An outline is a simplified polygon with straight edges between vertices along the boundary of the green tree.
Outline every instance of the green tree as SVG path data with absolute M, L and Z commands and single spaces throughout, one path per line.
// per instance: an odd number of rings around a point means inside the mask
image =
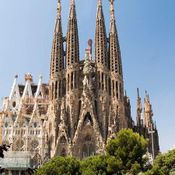
M 106 149 L 108 157 L 108 171 L 113 172 L 111 171 L 116 171 L 112 173 L 125 174 L 137 174 L 142 171 L 144 170 L 144 165 L 145 167 L 146 160 L 143 155 L 145 155 L 147 150 L 147 142 L 143 137 L 136 133 L 135 133 L 130 129 L 123 129 L 116 134 L 116 138 L 113 139 L 108 142 Z
M 106 155 L 107 169 L 108 174 L 120 173 L 120 172 L 122 168 L 122 164 L 121 160 L 116 157 L 118 156 L 114 156 L 108 155 L 107 157 Z
M 146 173 L 144 174 L 149 175 L 175 175 L 175 149 L 173 150 L 172 150 L 167 153 L 161 154 L 157 156 L 153 164 L 153 166 L 151 170 L 150 170 Z
M 92 156 L 85 159 L 81 161 L 81 174 L 84 175 L 107 175 L 107 167 L 106 158 L 107 157 L 98 155 L 96 156 Z
M 46 163 L 33 174 L 36 175 L 77 175 L 81 174 L 79 172 L 80 166 L 80 162 L 74 158 L 70 157 L 56 157 L 54 158 L 48 162 Z

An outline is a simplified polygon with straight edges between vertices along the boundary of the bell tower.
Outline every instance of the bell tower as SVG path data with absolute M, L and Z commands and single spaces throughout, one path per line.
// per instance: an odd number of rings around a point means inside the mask
M 64 84 L 63 80 L 64 64 L 64 52 L 63 41 L 64 43 L 62 31 L 61 14 L 61 0 L 58 0 L 57 9 L 57 14 L 55 26 L 53 42 L 52 47 L 51 57 L 50 72 L 50 100 L 56 101 L 61 99 L 61 98 L 64 94 Z

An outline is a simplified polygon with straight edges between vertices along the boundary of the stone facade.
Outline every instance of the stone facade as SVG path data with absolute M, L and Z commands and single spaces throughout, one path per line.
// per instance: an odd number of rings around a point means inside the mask
M 104 154 L 107 141 L 114 136 L 116 132 L 123 128 L 130 128 L 149 139 L 149 152 L 153 153 L 153 157 L 158 154 L 159 150 L 158 132 L 152 118 L 153 114 L 149 96 L 147 93 L 144 101 L 144 109 L 142 113 L 142 106 L 141 99 L 138 91 L 137 106 L 137 122 L 135 124 L 131 117 L 131 109 L 129 97 L 124 92 L 124 85 L 121 55 L 114 12 L 114 0 L 110 0 L 110 27 L 109 34 L 106 33 L 105 21 L 103 12 L 102 1 L 98 0 L 96 20 L 95 41 L 95 54 L 93 59 L 92 50 L 92 40 L 89 40 L 84 59 L 80 61 L 79 54 L 79 46 L 78 27 L 76 15 L 75 1 L 71 0 L 69 13 L 67 35 L 64 37 L 62 33 L 61 4 L 60 0 L 58 0 L 57 13 L 53 42 L 50 67 L 50 79 L 48 84 L 43 84 L 41 76 L 38 84 L 34 84 L 30 74 L 26 74 L 25 79 L 25 85 L 18 84 L 16 75 L 11 91 L 10 96 L 4 99 L 1 116 L 2 126 L 2 139 L 3 143 L 12 143 L 11 151 L 26 151 L 30 152 L 32 160 L 37 166 L 52 157 L 58 155 L 71 155 L 81 159 L 94 154 Z
M 88 40 L 88 46 L 85 52 L 85 56 L 83 60 L 80 60 L 79 55 L 79 45 L 78 28 L 76 14 L 75 1 L 72 0 L 70 4 L 70 8 L 67 33 L 66 37 L 63 36 L 61 22 L 61 2 L 58 1 L 57 15 L 52 50 L 50 70 L 50 79 L 49 83 L 50 91 L 50 100 L 51 104 L 49 108 L 48 125 L 48 135 L 50 147 L 50 153 L 51 157 L 58 155 L 72 155 L 76 157 L 81 158 L 94 154 L 100 154 L 104 153 L 106 143 L 108 139 L 112 137 L 118 131 L 123 128 L 132 128 L 141 134 L 149 138 L 153 130 L 155 139 L 150 139 L 150 144 L 151 144 L 151 140 L 156 140 L 154 151 L 157 155 L 159 151 L 157 130 L 154 125 L 152 118 L 152 109 L 147 93 L 144 104 L 144 121 L 141 116 L 141 100 L 139 96 L 139 105 L 137 111 L 137 124 L 135 125 L 131 117 L 130 99 L 124 94 L 124 87 L 121 55 L 114 12 L 114 0 L 110 0 L 110 25 L 109 34 L 106 33 L 105 21 L 103 12 L 102 1 L 98 0 L 96 20 L 95 41 L 95 57 L 92 56 L 92 40 Z M 66 49 L 64 50 L 64 45 L 66 45 Z M 150 152 L 152 151 L 152 147 L 150 147 Z
M 18 78 L 16 75 L 11 92 L 9 97 L 4 99 L 1 116 L 2 124 L 2 140 L 3 144 L 11 144 L 10 152 L 12 153 L 7 155 L 17 154 L 22 155 L 24 151 L 30 153 L 31 159 L 37 164 L 41 164 L 44 159 L 48 159 L 48 152 L 46 122 L 46 115 L 48 110 L 49 100 L 49 88 L 48 84 L 43 84 L 41 76 L 38 84 L 34 84 L 32 78 L 31 74 L 25 74 L 25 85 L 16 83 Z

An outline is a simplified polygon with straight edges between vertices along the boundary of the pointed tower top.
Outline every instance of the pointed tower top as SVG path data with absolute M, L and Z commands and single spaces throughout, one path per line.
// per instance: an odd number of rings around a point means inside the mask
M 70 0 L 70 4 L 71 6 L 75 5 L 75 0 Z
M 15 90 L 15 88 L 17 84 L 18 75 L 15 75 L 13 85 L 10 93 L 9 100 L 11 100 L 14 92 Z
M 98 0 L 97 9 L 97 19 L 101 19 L 104 20 L 103 12 L 102 7 L 102 0 Z
M 150 100 L 148 92 L 145 90 L 145 98 L 149 103 Z
M 123 78 L 122 63 L 120 47 L 118 36 L 117 28 L 116 23 L 114 11 L 114 0 L 109 0 L 110 4 L 110 24 L 109 37 L 110 57 L 110 67 L 111 71 L 115 73 L 119 73 L 119 76 L 120 74 L 121 78 Z
M 61 0 L 57 0 L 57 14 L 55 24 L 54 34 L 52 46 L 51 58 L 50 67 L 50 77 L 51 79 L 55 79 L 59 71 L 60 73 L 64 68 L 64 58 L 63 53 L 64 55 L 63 42 L 62 30 L 61 17 Z
M 28 81 L 33 82 L 33 78 L 31 74 L 30 73 L 26 73 L 28 74 L 25 74 L 25 81 Z
M 115 21 L 115 17 L 114 4 L 114 0 L 109 0 L 110 4 L 110 33 L 116 34 L 117 32 Z
M 115 19 L 114 6 L 114 0 L 109 0 L 110 2 L 110 14 L 111 20 L 114 20 Z
M 75 0 L 70 0 L 70 4 L 68 24 L 67 32 L 66 37 L 66 65 L 67 67 L 71 65 L 79 62 L 79 42 L 78 29 L 76 13 Z
M 37 86 L 37 90 L 35 96 L 36 99 L 39 95 L 42 82 L 42 78 L 43 78 L 41 74 L 39 77 L 39 81 Z
M 70 0 L 70 11 L 69 18 L 71 19 L 76 18 L 75 5 L 75 0 Z
M 102 0 L 98 0 L 98 7 L 101 6 L 102 6 Z
M 58 0 L 57 7 L 57 16 L 60 20 L 61 16 L 61 0 Z

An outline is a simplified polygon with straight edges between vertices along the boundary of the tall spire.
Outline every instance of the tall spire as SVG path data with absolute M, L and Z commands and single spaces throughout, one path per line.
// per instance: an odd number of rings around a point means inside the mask
M 96 23 L 95 41 L 95 58 L 97 65 L 100 64 L 105 66 L 108 67 L 107 50 L 107 43 L 106 30 L 104 17 L 103 13 L 102 4 L 102 0 L 98 0 L 97 10 Z
M 70 0 L 70 13 L 69 18 L 74 19 L 72 18 L 76 17 L 75 4 L 75 0 Z
M 60 20 L 61 16 L 61 0 L 58 0 L 57 7 L 57 16 Z
M 69 15 L 68 28 L 66 40 L 66 66 L 69 66 L 75 63 L 78 63 L 79 59 L 79 43 L 78 30 L 76 14 L 75 4 L 75 0 L 70 0 L 70 10 Z
M 64 57 L 63 40 L 62 30 L 61 17 L 61 0 L 58 0 L 57 9 L 57 15 L 55 27 L 54 34 L 53 42 L 52 46 L 51 61 L 50 74 L 50 78 L 53 79 L 55 77 L 57 77 L 58 73 L 62 71 L 64 68 Z
M 114 0 L 109 0 L 110 2 L 110 29 L 109 44 L 110 60 L 110 66 L 111 72 L 113 72 L 117 73 L 122 76 L 122 66 L 121 55 L 119 43 L 117 30 L 116 25 L 115 15 L 114 8 Z
M 111 20 L 115 20 L 114 6 L 114 0 L 110 0 L 110 18 Z
M 51 94 L 50 97 L 52 100 L 59 99 L 57 98 L 62 96 L 57 92 L 60 92 L 62 88 L 63 90 L 62 83 L 62 75 L 64 67 L 64 50 L 63 43 L 64 41 L 62 31 L 61 14 L 61 0 L 58 0 L 57 7 L 57 14 L 55 26 L 53 41 L 52 48 L 51 57 L 50 74 L 50 94 Z

